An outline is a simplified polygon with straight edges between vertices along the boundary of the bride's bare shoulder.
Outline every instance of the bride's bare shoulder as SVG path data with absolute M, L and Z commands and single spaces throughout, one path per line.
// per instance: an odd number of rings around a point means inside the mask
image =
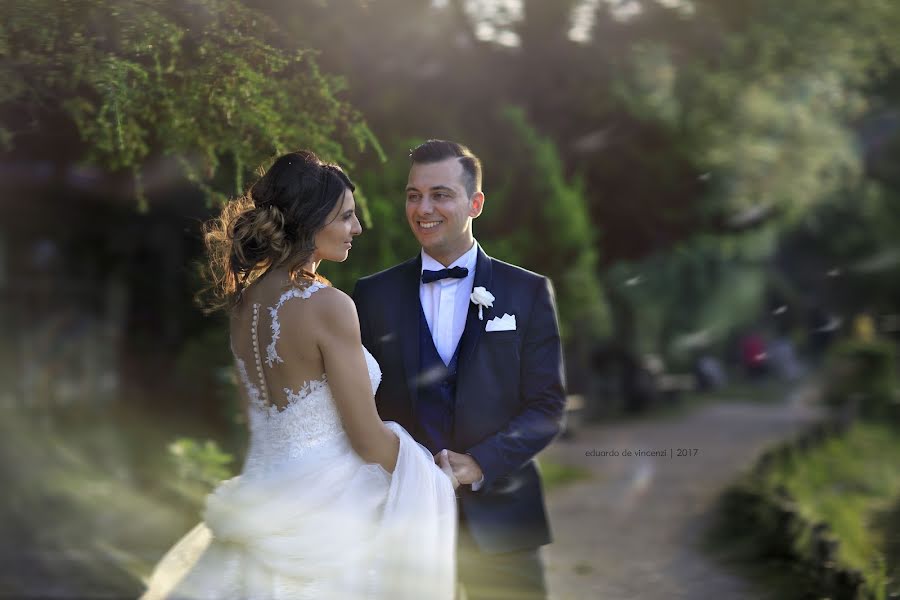
M 336 288 L 328 286 L 318 290 L 310 296 L 309 308 L 311 313 L 324 324 L 333 325 L 338 322 L 350 321 L 358 324 L 355 304 L 350 296 L 344 292 Z

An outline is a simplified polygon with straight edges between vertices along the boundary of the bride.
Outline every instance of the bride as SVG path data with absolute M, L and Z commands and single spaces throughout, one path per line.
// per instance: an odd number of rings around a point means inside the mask
M 445 457 L 438 468 L 430 452 L 415 442 L 401 426 L 379 419 L 373 398 L 382 374 L 376 361 L 362 345 L 354 301 L 315 272 L 321 260 L 343 262 L 361 228 L 355 212 L 354 186 L 339 167 L 321 162 L 313 153 L 302 151 L 280 156 L 245 196 L 226 204 L 220 218 L 206 225 L 206 238 L 219 306 L 229 311 L 232 350 L 247 411 L 250 434 L 249 450 L 240 475 L 221 484 L 207 498 L 203 520 L 165 555 L 151 575 L 144 598 L 316 598 L 453 598 L 455 577 L 456 481 Z

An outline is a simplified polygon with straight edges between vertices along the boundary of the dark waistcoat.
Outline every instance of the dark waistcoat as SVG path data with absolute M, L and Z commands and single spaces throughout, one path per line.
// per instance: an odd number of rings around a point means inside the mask
M 436 348 L 423 311 L 419 303 L 419 316 L 420 320 L 419 333 L 420 338 L 419 343 L 418 397 L 416 409 L 417 435 L 414 436 L 434 454 L 445 448 L 451 448 L 453 435 L 455 402 L 458 367 L 459 343 L 449 365 L 445 365 Z

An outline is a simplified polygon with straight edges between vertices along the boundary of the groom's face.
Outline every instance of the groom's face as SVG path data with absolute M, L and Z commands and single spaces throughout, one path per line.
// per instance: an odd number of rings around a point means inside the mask
M 449 158 L 443 161 L 432 163 L 414 163 L 410 170 L 406 192 L 406 214 L 409 225 L 418 242 L 428 254 L 447 266 L 468 250 L 473 242 L 471 220 L 481 213 L 484 195 L 477 191 L 470 197 L 466 189 L 463 167 L 457 158 Z

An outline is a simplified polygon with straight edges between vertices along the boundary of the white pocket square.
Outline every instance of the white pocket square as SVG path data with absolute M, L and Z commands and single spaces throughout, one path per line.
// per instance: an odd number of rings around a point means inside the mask
M 495 317 L 487 322 L 485 330 L 486 332 L 497 331 L 512 331 L 516 330 L 516 322 L 515 315 L 504 313 L 503 317 Z

